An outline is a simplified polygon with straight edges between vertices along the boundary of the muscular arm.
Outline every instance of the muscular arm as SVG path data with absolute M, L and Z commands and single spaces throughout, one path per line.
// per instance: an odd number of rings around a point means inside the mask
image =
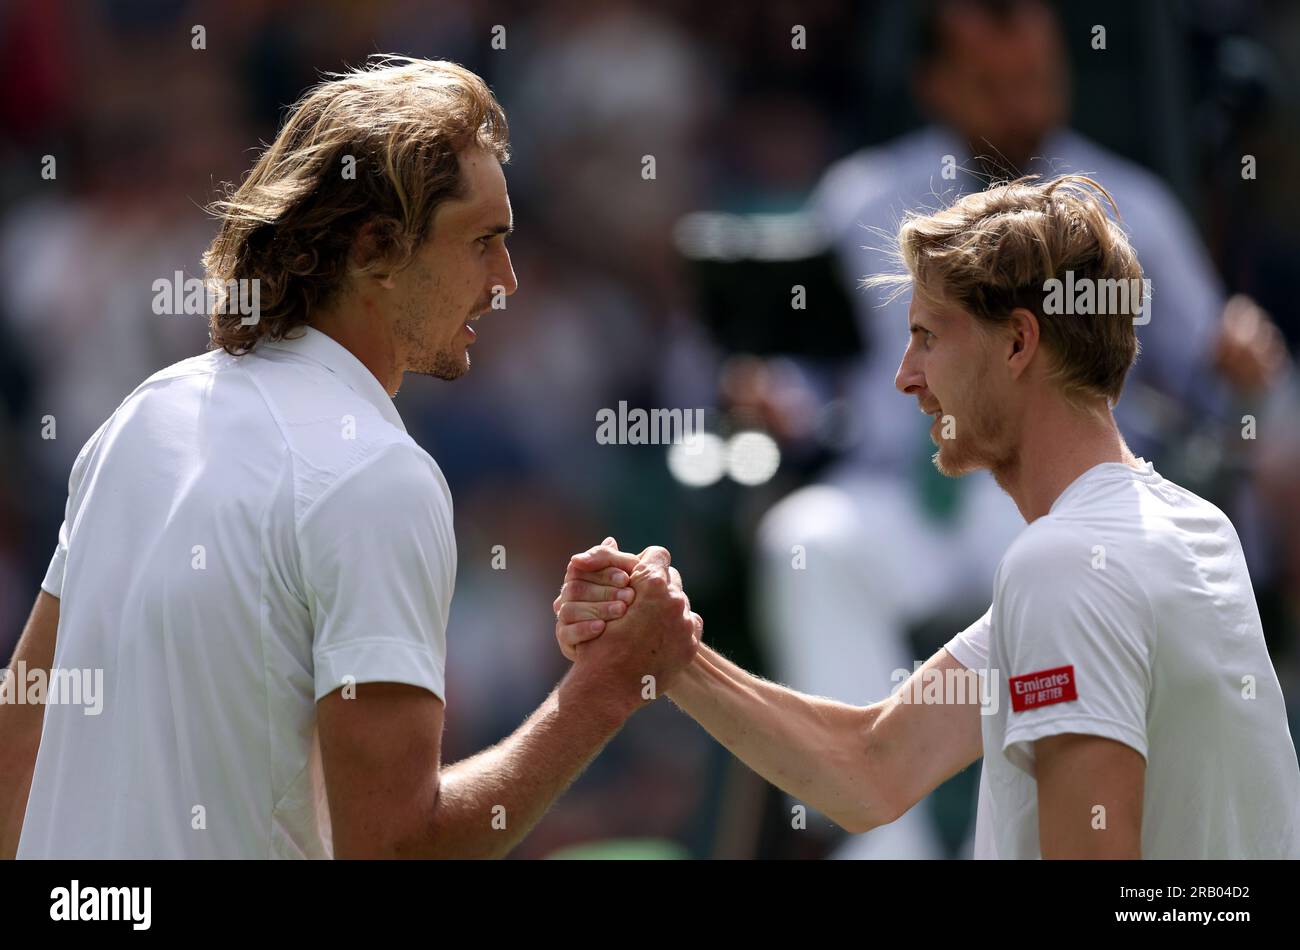
M 902 697 L 912 695 L 913 682 L 931 671 L 966 670 L 943 649 L 938 652 L 893 696 L 864 708 L 803 694 L 752 675 L 703 645 L 693 662 L 670 689 L 668 697 L 753 770 L 789 794 L 817 808 L 853 834 L 894 821 L 938 785 L 979 758 L 982 752 L 978 690 L 969 703 L 927 705 L 903 702 Z
M 1044 859 L 1137 859 L 1141 857 L 1141 830 L 1146 762 L 1140 753 L 1125 744 L 1103 737 L 1078 734 L 1062 734 L 1035 741 L 1035 774 L 1038 790 L 1040 850 Z
M 0 703 L 0 858 L 11 859 L 15 856 L 22 827 L 43 724 L 44 704 Z M 38 595 L 11 662 L 11 669 L 21 660 L 27 670 L 52 668 L 60 606 L 59 600 L 42 590 Z
M 629 579 L 637 593 L 637 607 L 612 619 L 599 643 L 588 645 L 549 697 L 512 735 L 495 746 L 443 770 L 439 766 L 444 704 L 434 694 L 416 687 L 391 683 L 362 684 L 352 700 L 336 690 L 318 703 L 318 725 L 337 857 L 502 857 L 518 843 L 634 711 L 649 700 L 642 693 L 644 678 L 667 684 L 695 656 L 700 622 L 683 593 L 669 585 L 668 551 L 648 548 Z
M 896 819 L 937 786 L 982 755 L 978 678 L 942 649 L 911 676 L 894 696 L 863 708 L 804 694 L 754 676 L 701 644 L 694 660 L 665 691 L 668 696 L 730 751 L 768 781 L 828 815 L 849 832 L 859 833 Z M 616 540 L 608 537 L 603 544 L 572 557 L 559 598 L 555 598 L 557 641 L 567 657 L 604 639 L 604 618 L 623 582 L 607 572 L 634 570 L 635 556 L 617 550 Z M 952 672 L 970 677 L 964 703 L 924 704 L 904 702 L 904 698 L 923 694 L 917 686 L 938 675 L 946 685 Z
M 622 725 L 630 710 L 575 667 L 532 715 L 514 733 L 496 745 L 444 769 L 439 767 L 444 706 L 435 695 L 418 687 L 389 683 L 362 684 L 350 700 L 339 689 L 318 703 L 318 720 L 336 858 L 501 858 L 518 843 Z

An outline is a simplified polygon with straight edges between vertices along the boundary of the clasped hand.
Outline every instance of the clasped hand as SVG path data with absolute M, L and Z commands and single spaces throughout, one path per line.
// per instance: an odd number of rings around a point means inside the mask
M 580 664 L 602 664 L 617 676 L 654 677 L 654 695 L 666 691 L 675 677 L 694 657 L 702 636 L 703 620 L 692 610 L 678 571 L 671 566 L 669 551 L 659 546 L 648 547 L 638 555 L 620 551 L 614 538 L 608 538 L 602 544 L 571 557 L 560 593 L 554 601 L 557 643 L 567 658 Z

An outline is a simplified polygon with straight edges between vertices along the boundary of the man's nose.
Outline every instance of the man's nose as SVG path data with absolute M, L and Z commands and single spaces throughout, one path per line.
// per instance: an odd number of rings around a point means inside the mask
M 508 251 L 503 248 L 501 252 L 500 262 L 493 280 L 494 289 L 497 285 L 503 288 L 506 295 L 512 295 L 518 290 L 518 283 Z
M 911 395 L 914 391 L 925 387 L 925 378 L 917 366 L 916 361 L 911 358 L 911 352 L 910 347 L 903 357 L 895 377 L 895 386 L 902 393 Z

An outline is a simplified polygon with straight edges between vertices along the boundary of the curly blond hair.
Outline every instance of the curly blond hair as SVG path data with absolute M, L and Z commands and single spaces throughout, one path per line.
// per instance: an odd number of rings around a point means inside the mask
M 1104 396 L 1112 406 L 1119 398 L 1126 376 L 1140 351 L 1133 319 L 1144 312 L 1146 288 L 1137 255 L 1118 222 L 1119 213 L 1113 197 L 1097 181 L 1082 175 L 1063 175 L 1048 179 L 1030 175 L 961 197 L 946 208 L 932 213 L 908 213 L 897 232 L 896 253 L 906 273 L 867 277 L 863 285 L 892 287 L 891 299 L 907 289 L 939 307 L 955 305 L 989 328 L 1007 320 L 1012 310 L 1023 307 L 1037 315 L 1043 344 L 1053 361 L 1052 376 L 1070 399 Z M 1136 281 L 1124 304 L 1108 312 L 1085 315 L 1047 312 L 1048 282 L 1065 280 L 1068 271 L 1073 285 L 1086 280 L 1101 288 L 1115 281 Z M 1106 203 L 1115 214 L 1114 220 L 1106 213 Z
M 509 160 L 507 123 L 503 110 L 484 81 L 470 70 L 451 62 L 382 55 L 355 69 L 330 75 L 299 99 L 272 144 L 262 153 L 242 183 L 208 207 L 220 220 L 219 232 L 202 257 L 214 304 L 209 317 L 210 346 L 238 355 L 251 351 L 260 339 L 280 339 L 293 328 L 309 323 L 316 308 L 327 303 L 350 275 L 394 272 L 405 266 L 429 234 L 437 207 L 463 193 L 458 154 L 469 147 L 480 146 L 503 163 Z M 246 280 L 257 280 L 259 312 L 255 321 L 245 320 L 229 303 L 229 289 Z M 358 262 L 351 253 L 358 232 L 367 224 L 375 253 Z

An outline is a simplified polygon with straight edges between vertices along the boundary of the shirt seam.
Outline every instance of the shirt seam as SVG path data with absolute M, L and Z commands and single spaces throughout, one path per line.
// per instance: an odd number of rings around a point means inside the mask
M 251 385 L 261 401 L 264 409 L 276 428 L 283 445 L 283 465 L 287 464 L 292 499 L 296 498 L 297 470 L 295 454 L 282 419 L 254 373 L 250 372 L 244 358 L 238 358 L 231 364 Z M 259 644 L 262 653 L 263 671 L 264 707 L 266 712 L 268 756 L 272 754 L 275 746 L 273 739 L 273 720 L 270 701 L 270 673 L 266 659 L 266 631 L 264 615 L 266 589 L 265 582 L 268 565 L 264 547 L 261 553 L 260 590 L 258 608 Z M 273 781 L 267 782 L 270 796 L 266 849 L 267 859 L 275 856 L 275 833 L 278 805 L 297 780 L 296 775 L 277 799 Z M 277 500 L 280 486 L 277 479 L 276 490 L 266 507 L 259 533 L 263 546 L 265 545 L 265 521 Z M 290 514 L 295 526 L 294 545 L 299 561 L 296 580 L 301 587 L 301 555 L 298 543 L 295 512 Z M 268 778 L 274 775 L 273 764 L 267 759 Z M 296 592 L 305 605 L 304 592 L 300 589 Z M 310 765 L 310 754 L 304 768 Z
M 264 511 L 259 528 L 261 563 L 258 611 L 259 646 L 262 654 L 263 674 L 264 706 L 266 714 L 266 738 L 268 783 L 271 801 L 268 817 L 266 858 L 274 858 L 276 815 L 279 803 L 293 786 L 292 782 L 277 797 L 273 779 L 275 772 L 272 758 L 275 747 L 274 737 L 275 723 L 270 701 L 271 673 L 267 659 L 266 642 L 269 630 L 266 621 L 268 609 L 267 586 L 269 567 L 266 551 L 269 541 L 267 534 L 267 525 L 280 491 L 280 479 L 277 479 L 275 490 L 272 494 Z M 287 466 L 291 483 L 293 478 L 293 462 L 292 453 L 286 443 L 281 464 L 282 470 Z
M 299 519 L 295 519 L 295 532 L 301 546 L 301 534 L 308 522 L 324 502 L 362 472 L 370 467 L 392 450 L 404 449 L 409 451 L 414 447 L 402 441 L 394 441 L 383 445 L 368 457 L 357 463 L 337 478 L 310 504 Z

